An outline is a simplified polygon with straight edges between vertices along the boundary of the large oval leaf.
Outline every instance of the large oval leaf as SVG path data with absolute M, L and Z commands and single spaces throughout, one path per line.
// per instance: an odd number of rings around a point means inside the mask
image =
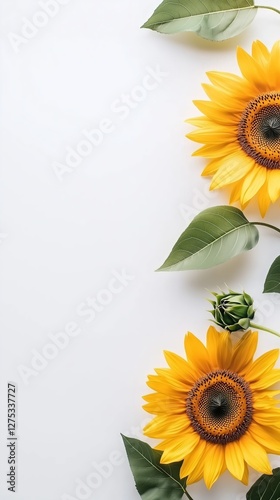
M 280 496 L 280 468 L 274 468 L 273 471 L 273 475 L 263 475 L 255 482 L 246 495 L 246 500 L 279 500 Z
M 251 249 L 257 244 L 259 237 L 259 233 L 257 228 L 247 220 L 242 211 L 234 207 L 225 205 L 209 208 L 199 213 L 193 220 L 181 236 L 173 248 L 169 256 L 159 270 L 178 271 L 193 269 L 204 269 L 212 267 L 222 263 L 243 252 Z
M 278 256 L 274 261 L 271 266 L 269 270 L 265 281 L 263 293 L 268 293 L 273 292 L 280 293 L 280 256 Z
M 130 465 L 135 481 L 137 490 L 143 500 L 180 500 L 185 492 L 186 483 L 186 479 L 180 479 L 179 473 L 182 462 L 179 462 L 168 465 L 161 464 L 160 460 L 162 452 L 153 449 L 146 443 L 134 438 L 130 438 L 122 436 Z
M 164 0 L 154 12 L 154 13 L 142 27 L 148 28 L 163 33 L 170 34 L 187 31 L 192 31 L 204 38 L 212 40 L 221 41 L 235 36 L 242 32 L 253 20 L 257 12 L 257 8 L 254 4 L 254 0 L 203 0 L 203 2 L 198 0 Z

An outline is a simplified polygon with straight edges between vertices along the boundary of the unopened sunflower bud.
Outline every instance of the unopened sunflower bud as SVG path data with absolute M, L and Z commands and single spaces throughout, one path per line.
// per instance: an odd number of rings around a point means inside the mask
M 250 326 L 250 320 L 254 318 L 255 311 L 253 307 L 253 300 L 249 295 L 244 292 L 241 294 L 229 290 L 228 294 L 223 292 L 219 294 L 214 292 L 211 293 L 215 296 L 215 300 L 209 300 L 213 306 L 213 310 L 210 311 L 214 318 L 214 323 L 231 332 L 239 330 L 247 330 Z

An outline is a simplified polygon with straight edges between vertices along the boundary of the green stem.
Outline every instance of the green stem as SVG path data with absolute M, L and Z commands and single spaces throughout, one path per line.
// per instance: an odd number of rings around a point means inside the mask
M 280 334 L 277 332 L 273 330 L 260 325 L 256 324 L 252 322 L 250 322 L 250 327 L 255 328 L 259 330 L 265 331 L 277 336 L 280 337 Z
M 279 14 L 280 14 L 280 11 L 277 9 L 273 7 L 266 6 L 260 5 L 255 5 L 255 8 L 259 8 L 266 9 L 274 11 Z
M 189 500 L 193 500 L 193 499 L 189 494 L 185 488 L 184 492 L 187 497 Z
M 280 233 L 280 229 L 275 226 L 272 225 L 267 223 L 261 222 L 251 222 L 251 224 L 256 225 L 260 225 L 265 226 L 274 230 Z M 280 15 L 280 10 L 279 13 Z

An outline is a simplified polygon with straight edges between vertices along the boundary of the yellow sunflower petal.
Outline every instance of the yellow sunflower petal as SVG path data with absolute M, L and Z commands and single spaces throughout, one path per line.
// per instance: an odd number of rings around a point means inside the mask
M 232 348 L 232 344 L 229 332 L 219 332 L 212 326 L 210 326 L 207 332 L 207 348 L 210 355 L 211 360 L 211 364 L 213 368 L 215 367 L 223 369 L 228 369 L 231 364 L 233 351 Z
M 262 67 L 266 67 L 269 61 L 270 55 L 270 53 L 267 48 L 261 41 L 258 40 L 253 42 L 252 47 L 252 56 Z
M 252 363 L 253 358 L 256 351 L 258 340 L 258 333 L 249 331 L 244 334 L 239 341 L 235 346 L 231 364 L 231 370 L 239 373 L 244 374 L 244 370 Z
M 190 367 L 186 360 L 176 354 L 169 351 L 164 351 L 164 355 L 167 362 L 170 367 L 174 372 L 180 381 L 185 381 L 186 379 L 190 382 L 195 383 L 198 374 L 195 371 L 193 367 Z
M 143 398 L 147 403 L 142 407 L 148 412 L 154 414 L 185 414 L 185 394 L 181 399 L 178 395 L 168 396 L 158 393 L 154 393 L 143 396 Z
M 275 409 L 270 408 L 269 411 L 260 411 L 255 410 L 254 413 L 253 417 L 255 422 L 263 426 L 270 427 L 276 427 L 279 425 L 280 415 L 280 409 L 274 408 Z M 280 439 L 280 435 L 279 433 L 279 437 Z M 279 445 L 279 449 L 280 451 L 280 447 Z
M 254 401 L 254 407 L 257 408 L 261 408 L 273 406 L 280 403 L 279 399 L 275 399 L 275 396 L 279 396 L 280 392 L 280 390 L 261 390 L 263 391 L 258 391 L 258 399 Z
M 213 177 L 211 184 L 210 189 L 216 189 L 225 186 L 234 182 L 239 181 L 247 175 L 254 167 L 254 163 L 252 159 L 248 158 L 244 160 L 240 154 L 234 153 L 224 158 L 222 164 L 216 173 Z
M 280 433 L 279 429 L 277 429 L 266 427 L 262 424 L 259 424 L 253 421 L 250 426 L 249 432 L 253 439 L 261 445 L 268 453 L 279 454 L 280 450 Z
M 248 485 L 249 479 L 249 470 L 247 465 L 245 462 L 244 470 L 244 474 L 241 481 L 242 481 L 243 484 Z
M 143 432 L 147 435 L 151 435 L 155 438 L 167 438 L 173 436 L 177 436 L 178 434 L 186 432 L 190 426 L 190 422 L 185 414 L 179 416 L 161 415 L 156 417 L 144 427 Z
M 210 489 L 214 483 L 219 477 L 222 473 L 224 469 L 225 461 L 225 457 L 224 446 L 216 444 L 212 446 L 208 453 L 207 460 L 205 461 L 204 472 L 204 477 L 205 483 L 208 489 Z
M 230 200 L 230 204 L 235 203 L 235 202 L 240 200 L 241 191 L 242 187 L 242 183 L 238 181 L 232 184 L 231 185 L 231 191 Z
M 179 381 L 174 380 L 170 377 L 161 377 L 154 375 L 149 375 L 147 383 L 148 387 L 160 393 L 170 396 L 177 394 L 179 397 L 183 397 L 189 389 L 191 385 L 187 386 Z
M 211 371 L 211 367 L 209 355 L 207 350 L 202 342 L 190 332 L 185 336 L 185 349 L 187 357 L 189 361 L 194 367 L 196 369 L 203 373 L 208 373 L 206 372 Z
M 227 128 L 215 124 L 215 127 L 200 128 L 187 134 L 186 137 L 195 141 L 199 143 L 211 142 L 213 144 L 220 144 L 229 143 L 234 140 L 234 129 L 232 132 L 229 127 Z
M 243 180 L 243 184 L 241 189 L 240 200 L 242 204 L 246 203 L 252 199 L 259 191 L 265 182 L 267 176 L 266 169 L 262 167 L 254 166 L 253 170 L 247 174 L 245 179 Z
M 241 481 L 244 475 L 244 471 L 245 467 L 243 455 L 240 448 L 236 442 L 232 442 L 225 445 L 225 457 L 226 465 L 230 473 L 237 479 Z
M 210 126 L 211 128 L 211 121 L 209 124 L 209 120 L 207 118 L 203 117 L 192 117 L 194 118 L 189 118 L 186 122 L 191 125 L 202 128 L 205 128 Z M 187 136 L 188 138 L 188 135 Z
M 261 189 L 260 189 L 258 197 L 258 201 L 260 212 L 262 217 L 264 217 L 271 203 L 271 200 L 268 191 L 268 186 L 266 182 Z
M 143 404 L 143 409 L 149 413 L 157 415 L 166 414 L 170 415 L 183 414 L 185 413 L 185 405 L 183 404 L 179 405 L 179 404 L 175 402 L 169 401 L 169 405 L 164 402 L 160 403 L 148 403 L 144 405 Z
M 254 390 L 262 390 L 269 387 L 273 386 L 275 384 L 280 382 L 280 369 L 275 369 L 270 372 L 269 373 L 264 375 L 259 379 L 250 383 L 250 387 Z
M 218 72 L 212 71 L 206 73 L 209 79 L 213 85 L 218 86 L 222 89 L 227 93 L 231 93 L 236 96 L 238 99 L 242 98 L 246 101 L 250 98 L 254 98 L 256 93 L 254 86 L 242 78 L 234 74 L 229 73 L 225 72 Z
M 200 440 L 199 444 L 195 447 L 193 451 L 185 458 L 180 470 L 180 478 L 183 478 L 190 475 L 195 470 L 202 459 L 206 448 L 206 444 L 207 444 L 205 440 Z
M 227 109 L 232 108 L 235 110 L 235 113 L 242 113 L 244 106 L 244 102 L 240 99 L 231 95 L 212 85 L 208 84 L 202 84 L 203 89 L 210 99 L 221 106 Z
M 201 460 L 198 463 L 195 469 L 188 475 L 187 480 L 187 485 L 192 484 L 202 479 L 203 477 L 204 470 L 204 466 L 206 459 L 206 458 L 202 456 Z M 207 449 L 206 452 L 207 454 Z
M 208 158 L 217 158 L 218 154 L 220 159 L 221 158 L 236 151 L 236 146 L 233 142 L 228 144 L 221 144 L 217 146 L 216 144 L 210 144 L 203 146 L 197 150 L 193 153 L 192 152 L 192 156 L 200 156 Z
M 267 172 L 267 185 L 268 195 L 272 203 L 274 203 L 280 196 L 280 170 L 274 169 Z
M 263 92 L 267 89 L 267 75 L 263 68 L 261 64 L 248 54 L 245 50 L 238 46 L 237 53 L 237 58 L 240 69 L 245 79 L 252 83 L 258 91 Z
M 212 175 L 218 171 L 220 167 L 221 161 L 220 159 L 215 159 L 211 161 L 210 161 L 207 166 L 203 170 L 201 175 L 204 176 L 208 176 Z
M 279 349 L 276 349 L 266 352 L 255 361 L 253 363 L 246 373 L 246 380 L 249 382 L 253 382 L 259 379 L 273 368 L 279 356 Z
M 198 444 L 200 440 L 199 435 L 195 432 L 185 432 L 178 438 L 169 439 L 160 444 L 155 447 L 155 449 L 160 450 L 164 450 L 161 459 L 161 463 L 167 464 L 170 463 L 180 461 L 187 455 L 191 453 Z
M 272 469 L 269 463 L 268 459 L 267 454 L 261 445 L 260 445 L 251 437 L 249 433 L 247 433 L 243 436 L 242 436 L 238 442 L 238 446 L 239 446 L 243 455 L 244 459 L 247 463 L 250 466 L 262 474 L 272 474 Z
M 269 86 L 271 90 L 275 90 L 273 89 L 277 88 L 279 89 L 280 83 L 280 72 L 279 68 L 280 52 L 280 41 L 278 40 L 273 46 L 271 52 L 268 69 L 269 79 Z
M 226 125 L 230 123 L 237 126 L 240 116 L 228 112 L 226 109 L 211 101 L 201 100 L 195 100 L 193 102 L 200 112 L 201 112 L 210 119 L 219 124 Z

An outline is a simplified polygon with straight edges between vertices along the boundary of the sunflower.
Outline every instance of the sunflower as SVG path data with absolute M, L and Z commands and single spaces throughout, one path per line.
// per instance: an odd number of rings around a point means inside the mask
M 210 189 L 217 189 L 229 185 L 231 189 L 230 203 L 239 201 L 243 209 L 252 198 L 257 198 L 261 214 L 264 216 L 270 204 L 275 202 L 280 196 L 280 40 L 273 45 L 271 53 L 261 41 L 255 41 L 252 46 L 252 56 L 241 48 L 237 48 L 237 58 L 242 76 L 224 72 L 207 72 L 211 84 L 204 84 L 203 87 L 210 100 L 198 100 L 193 102 L 205 116 L 188 120 L 187 121 L 199 128 L 186 136 L 193 140 L 204 145 L 193 154 L 205 157 L 210 160 L 202 174 L 206 176 L 213 176 Z
M 163 451 L 160 461 L 164 464 L 183 461 L 180 471 L 181 478 L 187 477 L 187 485 L 204 478 L 207 487 L 211 488 L 213 484 L 226 469 L 237 479 L 248 484 L 248 465 L 260 473 L 273 474 L 268 458 L 267 453 L 280 454 L 280 408 L 276 408 L 278 401 L 274 398 L 280 391 L 271 390 L 271 386 L 280 380 L 280 369 L 273 368 L 279 354 L 279 349 L 272 350 L 253 361 L 258 339 L 258 332 L 248 332 L 234 345 L 229 332 L 219 333 L 212 325 L 207 331 L 207 347 L 190 332 L 185 336 L 185 348 L 187 360 L 171 352 L 165 351 L 165 358 L 170 368 L 156 369 L 156 375 L 149 375 L 147 385 L 156 392 L 144 397 L 146 411 L 156 415 L 144 428 L 144 435 L 162 440 L 154 449 Z

